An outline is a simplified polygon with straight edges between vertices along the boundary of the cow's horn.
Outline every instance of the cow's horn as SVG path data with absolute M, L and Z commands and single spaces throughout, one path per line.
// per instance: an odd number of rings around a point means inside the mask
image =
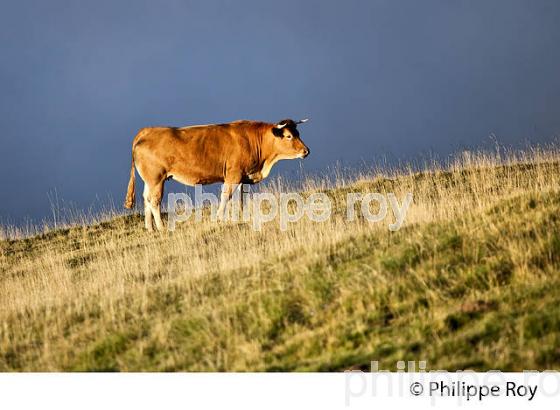
M 310 120 L 307 118 L 303 119 L 302 119 L 298 121 L 296 121 L 296 124 L 301 124 L 306 122 Z
M 286 123 L 278 123 L 280 124 L 276 124 L 275 126 L 277 129 L 281 129 L 283 128 L 288 124 Z

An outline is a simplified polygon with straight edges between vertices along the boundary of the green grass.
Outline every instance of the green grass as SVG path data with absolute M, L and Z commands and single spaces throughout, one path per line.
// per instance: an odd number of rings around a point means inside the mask
M 350 369 L 369 370 L 371 361 L 379 361 L 381 369 L 396 370 L 397 360 L 427 361 L 428 369 L 520 370 L 560 368 L 560 192 L 554 184 L 548 189 L 512 189 L 453 218 L 414 219 L 396 233 L 357 222 L 356 228 L 334 235 L 334 228 L 327 226 L 312 234 L 325 239 L 307 247 L 302 231 L 320 228 L 296 225 L 286 232 L 255 233 L 242 224 L 207 225 L 195 228 L 190 222 L 174 233 L 146 235 L 139 215 L 121 217 L 99 224 L 51 231 L 35 237 L 1 241 L 0 288 L 7 298 L 0 302 L 0 371 L 35 370 L 102 371 L 335 371 Z M 479 178 L 466 179 L 458 172 L 455 179 L 437 173 L 408 176 L 409 184 L 419 184 L 425 178 L 434 189 L 424 187 L 415 204 L 423 198 L 444 201 L 435 194 L 442 189 L 472 199 L 481 193 L 472 187 Z M 352 187 L 328 191 L 335 198 L 352 189 L 378 183 L 365 181 Z M 517 167 L 515 178 L 535 178 L 522 167 Z M 235 250 L 246 240 L 248 262 Z M 504 182 L 496 180 L 490 189 L 500 193 Z M 406 184 L 399 179 L 381 184 Z M 200 265 L 211 258 L 216 264 Z M 233 258 L 230 266 L 223 255 Z M 548 170 L 558 172 L 557 164 Z

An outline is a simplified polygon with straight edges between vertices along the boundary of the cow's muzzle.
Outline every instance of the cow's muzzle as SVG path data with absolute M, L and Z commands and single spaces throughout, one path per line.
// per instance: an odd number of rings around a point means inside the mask
M 305 158 L 306 157 L 310 154 L 310 150 L 307 148 L 305 148 L 302 153 L 301 156 L 301 158 Z

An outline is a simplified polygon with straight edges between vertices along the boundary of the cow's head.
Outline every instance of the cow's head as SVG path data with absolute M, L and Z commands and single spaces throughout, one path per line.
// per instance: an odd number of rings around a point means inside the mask
M 307 119 L 296 121 L 290 119 L 286 119 L 279 122 L 272 127 L 272 132 L 275 137 L 275 144 L 274 142 L 275 149 L 279 155 L 287 159 L 304 158 L 309 155 L 309 149 L 300 138 L 299 133 L 296 126 L 309 120 Z

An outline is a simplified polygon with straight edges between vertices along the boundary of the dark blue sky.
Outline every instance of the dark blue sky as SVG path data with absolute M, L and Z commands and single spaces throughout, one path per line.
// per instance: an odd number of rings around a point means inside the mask
M 487 146 L 493 132 L 504 145 L 547 142 L 560 134 L 560 3 L 556 0 L 443 0 L 281 1 L 245 0 L 233 1 L 3 1 L 0 17 L 0 126 L 0 184 L 1 188 L 0 221 L 20 222 L 26 217 L 37 219 L 50 215 L 48 193 L 56 191 L 59 197 L 84 209 L 111 195 L 120 206 L 128 179 L 131 141 L 139 127 L 154 125 L 180 125 L 248 119 L 276 121 L 286 117 L 309 117 L 313 120 L 301 128 L 302 137 L 313 153 L 304 163 L 305 170 L 318 171 L 341 160 L 346 166 L 385 156 L 392 158 L 413 158 L 432 152 L 443 156 L 462 148 Z M 284 162 L 271 173 L 291 175 L 299 167 L 298 162 Z

